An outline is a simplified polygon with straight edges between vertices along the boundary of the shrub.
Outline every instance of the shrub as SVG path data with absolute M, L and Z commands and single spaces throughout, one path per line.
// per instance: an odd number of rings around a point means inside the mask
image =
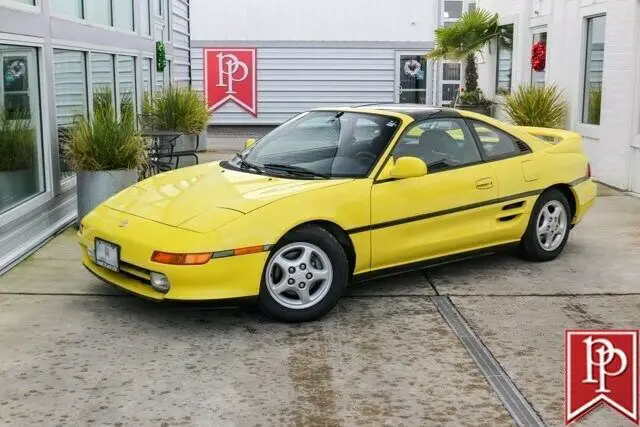
M 588 112 L 587 123 L 599 125 L 600 124 L 601 114 L 601 103 L 602 91 L 600 87 L 594 87 L 590 89 L 589 93 Z
M 472 106 L 487 106 L 492 104 L 492 102 L 484 97 L 484 94 L 480 88 L 475 88 L 477 89 L 461 92 L 457 100 L 457 105 Z
M 560 128 L 564 126 L 567 115 L 568 107 L 562 96 L 562 91 L 555 85 L 549 85 L 542 87 L 531 84 L 526 84 L 520 86 L 510 94 L 505 97 L 503 104 L 505 111 L 515 125 L 551 128 Z
M 7 172 L 28 169 L 33 167 L 36 142 L 36 135 L 31 123 L 30 116 L 24 111 L 9 111 L 5 109 L 0 109 L 0 172 Z
M 129 169 L 138 169 L 146 163 L 146 146 L 136 127 L 135 115 L 132 102 L 128 102 L 125 98 L 121 105 L 121 117 L 119 121 L 111 102 L 110 90 L 105 89 L 97 92 L 94 96 L 94 115 L 91 120 L 83 116 L 78 116 L 69 130 L 63 150 L 67 161 L 72 168 L 77 171 L 99 171 Z
M 200 134 L 207 124 L 209 116 L 208 110 L 204 100 L 198 93 L 189 88 L 174 87 L 170 87 L 154 94 L 145 96 L 143 104 L 143 112 L 145 116 L 145 126 L 157 130 L 177 131 L 186 134 Z

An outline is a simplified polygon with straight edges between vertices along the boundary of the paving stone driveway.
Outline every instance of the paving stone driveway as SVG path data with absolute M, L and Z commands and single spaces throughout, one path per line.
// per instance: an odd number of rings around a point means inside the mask
M 344 425 L 514 425 L 514 421 L 458 339 L 433 304 L 435 294 L 448 297 L 547 425 L 562 425 L 563 387 L 563 333 L 566 328 L 640 328 L 640 200 L 614 194 L 600 197 L 592 212 L 573 232 L 565 253 L 553 263 L 533 264 L 500 254 L 354 286 L 333 313 L 322 321 L 299 325 L 272 323 L 250 306 L 221 308 L 204 305 L 160 305 L 130 297 L 97 281 L 80 267 L 72 229 L 67 231 L 0 279 L 0 425 L 89 425 Z M 585 418 L 584 425 L 624 425 L 623 417 L 603 407 Z

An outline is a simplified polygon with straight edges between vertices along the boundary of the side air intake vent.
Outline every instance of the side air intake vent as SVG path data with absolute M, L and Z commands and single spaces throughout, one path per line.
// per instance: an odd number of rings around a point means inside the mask
M 521 153 L 530 153 L 531 151 L 530 147 L 527 144 L 523 142 L 518 140 L 517 142 L 516 140 L 516 145 Z

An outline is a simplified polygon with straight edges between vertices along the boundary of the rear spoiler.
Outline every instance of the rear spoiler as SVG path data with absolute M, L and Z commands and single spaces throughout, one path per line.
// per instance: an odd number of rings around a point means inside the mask
M 556 153 L 568 153 L 583 152 L 583 147 L 582 136 L 575 132 L 559 129 L 537 127 L 521 126 L 515 126 L 515 128 L 538 138 L 550 145 L 550 148 L 546 149 L 545 152 Z

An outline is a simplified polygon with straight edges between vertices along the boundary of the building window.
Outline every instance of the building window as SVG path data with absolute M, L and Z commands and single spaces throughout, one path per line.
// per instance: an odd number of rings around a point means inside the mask
M 165 19 L 165 26 L 167 29 L 166 36 L 167 34 L 167 41 L 171 41 L 172 36 L 170 27 L 171 19 L 171 0 L 166 0 L 166 6 L 165 10 L 167 11 Z
M 109 54 L 91 53 L 91 76 L 93 108 L 94 110 L 102 105 L 109 104 L 114 105 L 114 96 L 115 92 L 113 56 Z
M 476 3 L 474 2 L 469 2 L 468 7 L 468 12 L 472 12 L 476 10 Z
M 172 62 L 173 61 L 169 60 L 167 62 L 167 66 L 165 70 L 166 75 L 165 78 L 165 82 L 167 82 L 169 87 L 173 86 L 173 79 L 172 66 Z
M 42 167 L 41 129 L 39 110 L 39 100 L 37 50 L 34 48 L 0 44 L 0 65 L 2 73 L 0 75 L 0 214 L 44 191 L 44 176 Z
M 496 94 L 502 94 L 509 93 L 511 89 L 512 77 L 512 46 L 513 24 L 501 26 L 502 35 L 499 38 L 497 45 L 497 61 L 496 84 Z
M 537 71 L 532 68 L 531 71 L 531 83 L 542 88 L 545 84 L 545 70 Z M 532 46 L 534 46 L 538 43 L 542 43 L 546 49 L 547 43 L 547 32 L 541 32 L 533 34 Z
M 142 67 L 142 79 L 144 95 L 151 94 L 152 90 L 152 58 L 143 58 Z
M 582 119 L 583 123 L 598 125 L 600 124 L 601 108 L 601 103 L 605 41 L 605 15 L 587 18 L 586 23 L 587 32 L 584 77 Z
M 449 106 L 453 104 L 456 98 L 456 96 L 461 85 L 461 63 L 445 62 L 442 65 L 442 82 L 441 90 L 442 94 L 441 97 L 442 105 Z
M 165 68 L 165 72 L 156 71 L 156 79 L 155 84 L 156 90 L 161 91 L 165 86 L 165 80 L 164 76 L 165 76 L 166 69 Z
M 133 0 L 112 0 L 113 4 L 112 6 L 113 12 L 114 26 L 121 29 L 132 31 L 134 30 L 134 25 Z
M 444 0 L 444 19 L 458 19 L 462 15 L 463 9 L 463 4 L 462 0 Z
M 134 58 L 130 56 L 118 56 L 118 69 L 117 76 L 119 96 L 120 110 L 121 112 L 130 107 L 135 115 L 136 109 L 136 88 L 135 65 Z
M 77 18 L 83 18 L 83 9 L 82 0 L 52 0 L 51 7 L 53 12 L 62 14 Z
M 88 112 L 85 53 L 81 52 L 62 50 L 54 50 L 54 83 L 56 110 L 56 120 L 58 140 L 61 180 L 70 179 L 74 174 L 65 161 L 63 150 L 70 127 L 76 116 L 86 116 Z
M 95 0 L 87 1 L 85 0 L 85 4 L 87 9 L 88 20 L 92 22 L 108 26 L 112 26 L 112 15 L 111 0 Z
M 150 0 L 141 0 L 141 16 L 142 30 L 142 34 L 147 36 L 151 34 L 151 5 Z

